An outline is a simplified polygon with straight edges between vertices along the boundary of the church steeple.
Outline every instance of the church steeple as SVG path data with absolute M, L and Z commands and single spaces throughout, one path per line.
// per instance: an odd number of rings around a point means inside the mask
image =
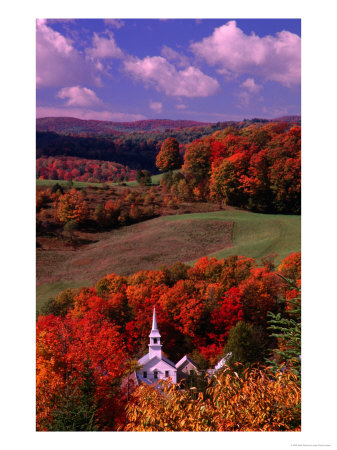
M 158 331 L 157 321 L 156 318 L 156 314 L 155 307 L 154 305 L 153 314 L 152 329 L 152 331 Z
M 160 335 L 157 324 L 155 307 L 154 305 L 153 314 L 152 327 L 151 332 L 149 336 L 150 340 L 149 349 L 149 357 L 150 359 L 155 356 L 157 356 L 160 360 L 162 357 L 160 338 L 162 336 Z

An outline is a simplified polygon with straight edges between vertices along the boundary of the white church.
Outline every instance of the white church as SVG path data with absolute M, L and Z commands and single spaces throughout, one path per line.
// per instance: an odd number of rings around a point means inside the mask
M 198 371 L 198 369 L 196 365 L 186 354 L 176 365 L 162 354 L 161 336 L 159 332 L 157 324 L 155 307 L 154 305 L 153 314 L 152 327 L 150 335 L 149 352 L 138 360 L 139 368 L 140 369 L 135 372 L 136 384 L 145 383 L 150 385 L 155 383 L 162 379 L 171 379 L 171 382 L 175 384 L 180 381 L 188 375 Z

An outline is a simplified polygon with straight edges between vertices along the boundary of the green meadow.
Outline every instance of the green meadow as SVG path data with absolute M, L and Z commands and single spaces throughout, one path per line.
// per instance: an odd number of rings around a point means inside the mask
M 275 259 L 276 264 L 279 264 L 281 260 L 291 253 L 301 249 L 301 217 L 293 215 L 284 215 L 262 214 L 234 210 L 230 211 L 221 211 L 206 213 L 201 213 L 184 215 L 168 216 L 163 219 L 171 221 L 189 219 L 221 220 L 234 222 L 232 238 L 233 246 L 213 253 L 208 255 L 221 259 L 236 254 L 260 259 L 271 254 L 277 255 Z

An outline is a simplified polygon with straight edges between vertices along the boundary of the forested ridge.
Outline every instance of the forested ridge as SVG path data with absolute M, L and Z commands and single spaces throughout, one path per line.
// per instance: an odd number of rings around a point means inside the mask
M 146 169 L 156 172 L 154 161 L 162 142 L 169 137 L 176 138 L 181 147 L 181 152 L 184 152 L 185 145 L 204 136 L 210 135 L 216 131 L 224 129 L 229 126 L 233 126 L 238 130 L 253 124 L 259 125 L 269 122 L 264 119 L 255 119 L 238 122 L 229 121 L 212 124 L 205 124 L 187 121 L 145 121 L 125 123 L 113 123 L 97 121 L 82 121 L 78 119 L 62 118 L 37 119 L 36 147 L 37 157 L 65 155 L 91 159 L 101 159 L 105 161 L 112 161 L 138 169 Z M 87 124 L 113 124 L 115 128 L 110 132 L 100 131 L 93 127 L 86 130 L 85 126 Z M 283 118 L 283 123 L 300 123 L 300 118 L 296 116 Z M 84 131 L 77 127 L 72 128 L 67 125 L 69 121 L 76 124 L 84 124 Z M 118 131 L 118 124 L 123 131 Z M 161 124 L 172 125 L 165 127 Z

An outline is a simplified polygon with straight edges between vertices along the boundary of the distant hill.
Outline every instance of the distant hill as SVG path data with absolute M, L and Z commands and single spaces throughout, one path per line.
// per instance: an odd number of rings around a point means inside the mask
M 36 131 L 41 132 L 54 132 L 60 134 L 89 136 L 100 135 L 109 136 L 107 135 L 115 136 L 137 132 L 151 133 L 152 132 L 164 132 L 170 130 L 175 130 L 189 128 L 206 127 L 212 125 L 216 125 L 209 122 L 200 122 L 188 120 L 180 120 L 158 119 L 144 120 L 132 122 L 118 122 L 94 120 L 85 120 L 68 117 L 47 117 L 36 119 Z M 297 115 L 289 115 L 267 120 L 265 119 L 246 119 L 242 122 L 235 122 L 244 126 L 250 123 L 255 123 L 273 121 L 280 121 L 292 123 L 301 123 L 301 116 Z M 224 126 L 236 123 L 232 121 L 228 122 L 223 122 Z
M 205 122 L 199 122 L 187 120 L 172 120 L 164 119 L 144 120 L 132 122 L 115 122 L 95 120 L 84 120 L 67 117 L 48 117 L 46 118 L 38 118 L 36 121 L 36 130 L 54 132 L 61 134 L 73 134 L 77 135 L 82 134 L 86 135 L 91 134 L 117 135 L 126 133 L 137 132 L 141 132 L 162 131 L 172 129 L 196 127 L 209 125 L 211 123 Z
M 299 115 L 290 115 L 288 116 L 283 116 L 270 120 L 271 121 L 287 122 L 290 123 L 301 123 L 301 116 Z

